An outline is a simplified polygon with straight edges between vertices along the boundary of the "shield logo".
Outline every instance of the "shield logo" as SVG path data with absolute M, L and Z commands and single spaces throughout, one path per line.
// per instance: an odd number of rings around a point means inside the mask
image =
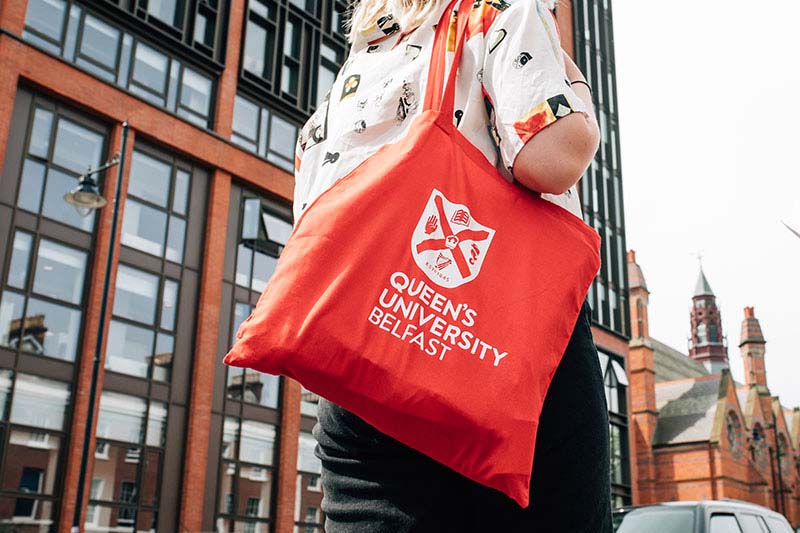
M 491 243 L 495 230 L 481 224 L 475 219 L 467 206 L 450 202 L 440 191 L 433 189 L 412 236 L 411 242 L 412 254 L 416 263 L 431 281 L 442 287 L 455 288 L 472 280 L 478 275 Z

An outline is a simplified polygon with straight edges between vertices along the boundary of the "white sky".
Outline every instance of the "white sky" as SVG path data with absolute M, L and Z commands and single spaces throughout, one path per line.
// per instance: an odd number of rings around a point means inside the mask
M 704 270 L 720 305 L 733 376 L 743 383 L 744 373 L 738 346 L 744 306 L 753 306 L 767 340 L 768 385 L 786 407 L 800 406 L 800 240 L 780 224 L 782 219 L 800 230 L 800 106 L 800 47 L 797 37 L 800 3 L 796 0 L 745 1 L 741 0 L 670 1 L 613 0 L 622 162 L 628 249 L 635 249 L 650 291 L 650 335 L 686 353 L 691 298 L 698 272 L 697 253 L 702 251 Z

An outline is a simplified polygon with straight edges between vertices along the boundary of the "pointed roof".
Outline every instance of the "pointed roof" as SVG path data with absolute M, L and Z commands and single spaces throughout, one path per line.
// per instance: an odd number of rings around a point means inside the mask
M 694 297 L 703 296 L 715 296 L 709 284 L 701 267 L 695 288 Z
M 649 292 L 641 268 L 636 261 L 636 257 L 634 249 L 627 252 L 627 263 L 629 283 L 629 289 L 641 288 Z

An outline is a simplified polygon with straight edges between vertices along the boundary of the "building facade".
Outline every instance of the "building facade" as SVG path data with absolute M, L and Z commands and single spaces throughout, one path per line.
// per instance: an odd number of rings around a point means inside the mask
M 345 58 L 344 0 L 19 0 L 0 3 L 0 228 L 0 523 L 25 531 L 68 531 L 73 523 L 95 355 L 100 368 L 80 523 L 85 531 L 322 531 L 320 467 L 312 452 L 316 397 L 291 380 L 223 366 L 220 361 L 269 278 L 291 229 L 292 172 L 296 131 L 323 98 Z M 628 466 L 626 273 L 620 262 L 625 245 L 615 97 L 610 2 L 579 0 L 558 4 L 562 43 L 592 75 L 604 142 L 581 191 L 586 219 L 604 236 L 603 269 L 590 295 L 612 419 L 612 441 L 615 503 L 629 503 L 632 491 Z M 84 217 L 63 201 L 81 174 L 119 154 L 121 164 L 97 176 L 109 206 Z M 118 170 L 121 176 L 118 226 L 111 224 Z M 95 349 L 101 323 L 106 334 L 102 347 Z M 106 283 L 109 309 L 100 316 Z M 129 125 L 123 153 L 123 120 Z M 110 252 L 110 277 L 104 276 Z
M 783 514 L 796 528 L 800 523 L 800 408 L 788 409 L 769 391 L 765 364 L 766 342 L 753 307 L 745 307 L 739 343 L 744 366 L 745 383 L 738 383 L 731 376 L 728 363 L 727 345 L 714 294 L 704 273 L 700 270 L 690 313 L 689 353 L 685 354 L 652 338 L 649 333 L 647 310 L 649 294 L 641 267 L 636 263 L 635 254 L 630 251 L 628 264 L 631 293 L 632 334 L 629 365 L 631 392 L 631 424 L 634 434 L 634 469 L 638 484 L 633 500 L 638 504 L 672 501 L 733 498 L 767 506 Z

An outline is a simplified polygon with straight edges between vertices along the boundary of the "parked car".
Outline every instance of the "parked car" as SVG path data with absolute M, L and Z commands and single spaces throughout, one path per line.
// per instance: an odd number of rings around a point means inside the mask
M 720 500 L 681 502 L 670 502 L 651 505 L 621 508 L 614 511 L 614 524 L 616 533 L 798 533 L 782 515 L 765 507 L 741 501 L 724 499 Z

